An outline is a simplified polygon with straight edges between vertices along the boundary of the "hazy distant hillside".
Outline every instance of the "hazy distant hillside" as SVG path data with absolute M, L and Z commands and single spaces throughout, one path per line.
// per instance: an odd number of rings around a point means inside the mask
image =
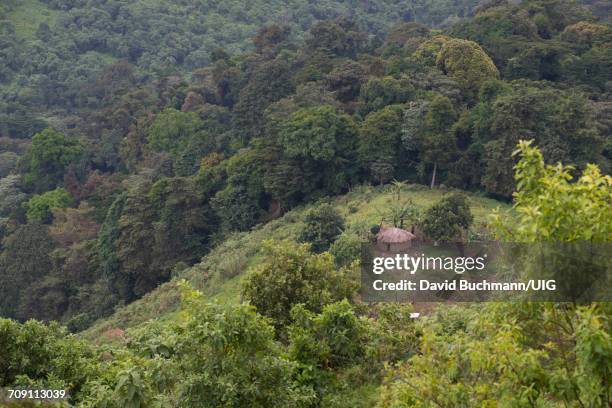
M 118 61 L 128 61 L 136 70 L 129 75 L 136 81 L 148 82 L 171 75 L 184 74 L 209 64 L 219 58 L 221 49 L 231 55 L 253 48 L 251 37 L 264 25 L 277 22 L 291 29 L 291 40 L 299 42 L 317 21 L 346 17 L 357 23 L 358 27 L 369 34 L 369 41 L 374 48 L 380 43 L 392 25 L 403 22 L 417 22 L 432 27 L 448 27 L 470 15 L 482 4 L 496 4 L 500 2 L 477 0 L 402 0 L 398 1 L 356 0 L 351 1 L 255 0 L 251 2 L 207 0 L 100 0 L 4 0 L 0 6 L 0 77 L 0 117 L 6 124 L 0 127 L 0 136 L 26 138 L 48 124 L 64 123 L 67 115 L 85 109 L 100 109 L 100 100 L 95 91 L 86 93 L 108 73 L 105 69 Z M 609 3 L 593 0 L 582 0 L 593 12 L 604 20 L 609 13 Z
M 119 59 L 126 60 L 138 68 L 137 76 L 144 79 L 193 69 L 207 65 L 214 59 L 216 50 L 222 48 L 231 54 L 251 48 L 251 38 L 260 26 L 273 22 L 283 24 L 291 28 L 293 38 L 298 39 L 318 21 L 348 16 L 373 37 L 381 37 L 393 23 L 415 21 L 431 26 L 469 15 L 478 0 L 356 1 L 255 0 L 247 2 L 232 0 L 136 0 L 71 1 L 48 0 L 5 0 L 0 9 L 1 32 L 0 55 L 6 63 L 0 66 L 0 99 L 32 106 L 74 109 L 86 105 L 90 102 L 79 98 L 79 90 L 99 75 L 103 68 Z

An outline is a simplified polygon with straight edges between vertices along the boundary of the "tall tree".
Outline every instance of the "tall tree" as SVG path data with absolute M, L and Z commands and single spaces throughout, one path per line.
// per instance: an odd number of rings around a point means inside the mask
M 430 187 L 434 188 L 439 167 L 447 168 L 456 153 L 457 148 L 455 138 L 451 128 L 458 117 L 449 99 L 445 96 L 437 95 L 433 99 L 429 104 L 422 106 L 427 110 L 420 122 L 418 117 L 411 116 L 407 117 L 404 138 L 404 143 L 408 149 L 415 149 L 420 150 L 422 161 L 433 166 L 431 177 Z M 418 107 L 414 107 L 414 114 L 419 111 Z
M 397 105 L 390 105 L 378 111 L 370 113 L 365 119 L 361 125 L 359 133 L 359 143 L 358 150 L 360 160 L 369 173 L 371 178 L 381 184 L 390 180 L 394 177 L 396 168 L 402 166 L 402 158 L 403 154 L 401 141 L 402 131 L 402 118 L 403 110 L 401 106 Z
M 473 41 L 451 38 L 444 42 L 436 58 L 437 67 L 456 81 L 463 91 L 466 98 L 471 102 L 475 99 L 482 84 L 489 79 L 495 79 L 499 78 L 499 71 L 491 59 L 481 47 Z
M 62 134 L 52 129 L 48 128 L 33 136 L 31 148 L 26 159 L 27 165 L 27 172 L 24 177 L 25 184 L 37 192 L 44 192 L 57 186 L 63 179 L 65 171 L 69 165 L 77 161 L 81 156 L 83 152 L 81 145 L 77 140 L 67 138 Z
M 50 255 L 55 246 L 48 232 L 48 227 L 40 224 L 28 224 L 19 227 L 15 232 L 4 239 L 2 252 L 0 258 L 0 312 L 2 316 L 17 317 L 26 317 L 30 315 L 27 310 L 21 309 L 21 302 L 27 302 L 31 295 L 29 288 L 51 271 L 53 267 Z
M 431 207 L 425 213 L 421 225 L 424 233 L 430 238 L 436 242 L 441 241 L 450 241 L 460 239 L 459 233 L 463 230 L 467 230 L 473 222 L 473 219 L 466 196 L 460 193 L 456 193 L 445 197 Z

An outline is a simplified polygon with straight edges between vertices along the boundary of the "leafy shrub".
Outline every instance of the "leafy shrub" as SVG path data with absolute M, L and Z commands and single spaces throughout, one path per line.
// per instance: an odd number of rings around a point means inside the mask
M 337 271 L 330 253 L 311 254 L 308 244 L 299 244 L 289 241 L 265 241 L 262 246 L 263 261 L 251 270 L 243 285 L 243 294 L 246 300 L 256 307 L 258 312 L 273 319 L 274 325 L 278 328 L 286 326 L 291 320 L 290 313 L 293 306 L 300 303 L 304 304 L 305 308 L 314 312 L 320 312 L 325 305 L 344 298 L 350 298 L 357 285 L 357 279 L 349 275 L 351 269 L 345 268 Z
M 182 283 L 183 300 L 180 318 L 169 324 L 151 323 L 130 331 L 128 348 L 131 354 L 120 356 L 118 361 L 110 362 L 106 367 L 108 375 L 91 385 L 91 401 L 94 406 L 149 406 L 155 401 L 172 401 L 185 407 L 217 406 L 236 407 L 294 407 L 307 406 L 312 399 L 313 393 L 308 387 L 295 384 L 296 364 L 282 356 L 280 347 L 274 340 L 274 330 L 267 319 L 257 314 L 252 307 L 245 305 L 226 307 L 206 303 L 201 294 Z
M 66 333 L 65 329 L 54 323 L 47 325 L 37 321 L 31 320 L 23 324 L 7 319 L 0 319 L 0 349 L 2 353 L 0 360 L 0 386 L 4 387 L 13 386 L 32 386 L 65 389 L 71 394 L 77 392 L 89 376 L 96 373 L 92 365 L 94 358 L 93 349 L 84 342 Z
M 48 128 L 37 134 L 32 137 L 32 145 L 27 157 L 24 158 L 29 171 L 24 176 L 24 184 L 32 188 L 39 193 L 56 187 L 59 182 L 63 180 L 64 173 L 68 166 L 80 159 L 83 153 L 83 149 L 80 143 L 76 140 L 68 138 L 62 134 L 52 129 Z
M 331 245 L 330 252 L 334 257 L 336 264 L 340 266 L 346 266 L 357 260 L 359 260 L 361 253 L 362 242 L 357 235 L 344 233 Z
M 420 352 L 420 342 L 421 330 L 417 327 L 416 321 L 410 317 L 413 310 L 412 305 L 392 302 L 387 303 L 383 302 L 376 305 L 370 308 L 369 313 L 374 316 L 371 322 L 373 335 L 368 346 L 368 355 L 371 368 L 377 364 L 382 367 L 383 363 L 405 360 Z
M 299 240 L 302 242 L 310 242 L 313 250 L 318 253 L 326 251 L 329 247 L 342 232 L 344 229 L 344 220 L 338 211 L 330 204 L 323 204 L 309 211 L 305 218 L 305 226 L 300 235 Z
M 62 188 L 58 188 L 39 195 L 33 195 L 25 205 L 27 212 L 26 214 L 29 222 L 51 223 L 53 215 L 52 210 L 66 208 L 71 206 L 74 204 L 74 200 L 68 192 Z
M 445 197 L 426 211 L 423 219 L 421 225 L 423 232 L 430 238 L 435 241 L 450 241 L 458 238 L 462 228 L 467 229 L 471 225 L 473 218 L 465 195 L 460 193 L 456 193 Z
M 365 352 L 368 336 L 368 324 L 356 315 L 354 310 L 347 300 L 330 304 L 324 307 L 321 313 L 317 315 L 309 311 L 301 304 L 296 305 L 291 311 L 294 322 L 289 328 L 289 338 L 290 342 L 289 353 L 292 358 L 301 363 L 319 368 L 331 369 L 356 363 L 365 356 Z

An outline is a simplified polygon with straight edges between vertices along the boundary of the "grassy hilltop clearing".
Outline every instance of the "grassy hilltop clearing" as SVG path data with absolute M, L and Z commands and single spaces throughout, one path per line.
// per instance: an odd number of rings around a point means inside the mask
M 230 237 L 216 247 L 198 264 L 179 272 L 174 280 L 164 284 L 149 293 L 142 298 L 120 309 L 111 316 L 98 322 L 82 333 L 83 338 L 103 342 L 109 339 L 103 335 L 106 331 L 118 328 L 124 329 L 138 325 L 152 319 L 170 319 L 180 303 L 180 291 L 176 282 L 180 279 L 186 279 L 210 301 L 222 304 L 240 304 L 240 284 L 247 270 L 257 265 L 260 260 L 259 253 L 262 241 L 269 239 L 280 240 L 288 239 L 297 240 L 304 225 L 304 215 L 314 206 L 310 205 L 290 211 L 281 218 L 262 225 L 249 232 L 238 233 Z M 354 236 L 358 241 L 363 241 L 359 234 L 380 223 L 382 216 L 388 214 L 396 199 L 396 193 L 391 186 L 382 187 L 357 187 L 354 192 L 332 199 L 334 206 L 346 220 L 346 236 Z M 439 201 L 449 191 L 431 190 L 419 185 L 408 185 L 401 190 L 401 201 L 409 200 L 422 211 Z M 481 195 L 469 195 L 469 204 L 475 220 L 474 225 L 483 229 L 494 208 L 508 208 L 508 204 L 486 198 Z

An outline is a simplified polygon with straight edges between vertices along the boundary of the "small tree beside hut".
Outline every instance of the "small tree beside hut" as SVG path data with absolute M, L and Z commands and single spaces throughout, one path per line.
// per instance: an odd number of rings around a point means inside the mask
M 465 195 L 460 193 L 455 193 L 445 197 L 427 210 L 421 223 L 422 232 L 429 238 L 437 243 L 443 241 L 450 242 L 459 240 L 462 229 L 467 230 L 473 222 L 473 218 Z

